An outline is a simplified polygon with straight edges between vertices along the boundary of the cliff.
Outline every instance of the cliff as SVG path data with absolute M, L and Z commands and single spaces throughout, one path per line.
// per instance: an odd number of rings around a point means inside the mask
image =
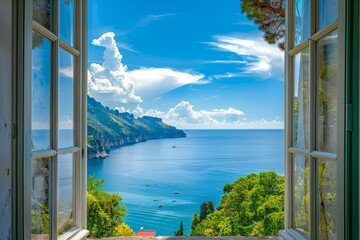
M 112 148 L 134 143 L 143 142 L 152 139 L 186 137 L 186 134 L 181 130 L 179 130 L 162 122 L 162 119 L 153 117 L 146 116 L 139 118 L 135 118 L 134 115 L 126 112 L 121 113 L 117 110 L 113 110 L 103 106 L 101 103 L 96 101 L 95 99 L 88 96 L 87 101 L 88 113 L 87 117 L 88 123 L 88 159 L 101 158 L 107 157 L 111 149 Z

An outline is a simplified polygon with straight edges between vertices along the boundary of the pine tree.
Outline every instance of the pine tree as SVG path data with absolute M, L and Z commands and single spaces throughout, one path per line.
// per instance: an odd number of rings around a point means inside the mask
M 285 0 L 241 0 L 241 5 L 242 13 L 246 13 L 247 17 L 255 22 L 264 33 L 264 38 L 268 43 L 273 44 L 278 43 L 279 48 L 284 49 L 285 37 Z

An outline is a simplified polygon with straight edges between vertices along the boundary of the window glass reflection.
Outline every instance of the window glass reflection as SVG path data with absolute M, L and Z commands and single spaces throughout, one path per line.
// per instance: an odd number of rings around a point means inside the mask
M 310 34 L 310 0 L 296 0 L 294 6 L 295 4 L 295 10 L 294 8 L 295 14 L 295 45 L 297 45 L 309 38 Z
M 336 153 L 337 139 L 337 106 L 338 60 L 338 39 L 337 30 L 318 41 L 317 51 L 318 53 L 318 78 L 317 85 L 318 89 L 317 98 L 317 139 L 316 138 L 317 146 L 317 150 L 333 153 Z
M 49 191 L 49 163 L 50 159 L 47 158 L 43 159 L 32 159 L 32 173 L 31 204 L 31 223 L 32 239 L 49 239 Z
M 294 157 L 294 167 L 293 180 L 294 188 L 293 194 L 294 194 L 293 198 L 294 204 L 293 202 L 294 222 L 295 228 L 302 234 L 306 236 L 310 234 L 310 185 L 309 178 L 310 180 L 309 171 L 309 160 L 307 156 L 295 154 Z
M 74 103 L 73 99 L 74 91 L 73 85 L 74 75 L 73 77 L 74 71 L 73 56 L 69 53 L 62 49 L 60 49 L 60 53 L 59 86 L 59 148 L 71 147 L 74 146 L 73 133 L 74 128 L 73 121 L 73 109 Z
M 294 114 L 293 119 L 293 146 L 304 149 L 309 149 L 310 125 L 310 69 L 309 48 L 306 48 L 301 52 L 295 55 L 294 64 L 294 101 L 293 110 Z
M 52 7 L 53 9 L 53 1 L 51 0 L 33 0 L 33 18 L 36 22 L 40 24 L 44 27 L 51 31 L 53 28 L 53 22 L 52 18 L 53 16 L 52 11 L 53 13 Z
M 74 198 L 73 189 L 74 185 L 73 166 L 73 154 L 67 154 L 65 155 L 59 155 L 58 164 L 58 218 L 57 216 L 58 222 L 58 234 L 61 234 L 72 228 L 74 225 Z
M 33 33 L 32 63 L 32 133 L 32 150 L 45 150 L 50 148 L 50 106 L 51 76 L 51 41 L 34 32 Z
M 320 216 L 320 239 L 336 239 L 336 223 L 337 225 L 336 216 L 336 210 L 337 206 L 336 197 L 336 175 L 337 177 L 336 166 L 337 168 L 336 161 L 326 160 L 321 160 L 320 158 L 319 163 L 318 173 L 319 185 L 319 200 L 318 205 Z
M 319 3 L 318 7 L 319 11 L 318 16 L 319 31 L 320 30 L 334 21 L 338 18 L 338 0 L 319 0 L 318 5 Z
M 60 38 L 71 45 L 73 45 L 73 41 L 74 23 L 74 0 L 60 0 L 59 4 L 60 10 L 60 17 L 59 21 L 60 29 Z

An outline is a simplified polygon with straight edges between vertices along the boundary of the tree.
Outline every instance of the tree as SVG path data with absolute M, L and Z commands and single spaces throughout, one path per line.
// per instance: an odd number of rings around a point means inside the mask
M 214 205 L 212 201 L 207 202 L 209 203 L 204 202 L 201 204 L 200 209 L 200 219 L 201 221 L 205 219 L 207 215 L 215 211 Z
M 123 236 L 134 236 L 136 235 L 134 231 L 126 224 L 124 222 L 122 223 L 116 228 L 118 232 L 118 235 Z
M 105 190 L 99 186 L 105 182 L 102 178 L 101 180 L 97 179 L 96 180 L 94 176 L 90 176 L 88 180 L 88 192 L 87 196 L 88 216 L 88 228 L 90 232 L 90 237 L 107 237 L 119 235 L 118 227 L 123 223 L 123 219 L 126 215 L 126 209 L 124 205 L 120 203 L 122 199 L 118 194 L 111 194 L 105 191 Z
M 179 230 L 178 230 L 174 232 L 174 236 L 183 236 L 183 222 L 181 219 L 180 223 L 180 227 Z
M 277 175 L 274 171 L 251 174 L 241 177 L 234 182 L 226 185 L 227 190 L 222 197 L 220 204 L 215 211 L 212 202 L 205 202 L 201 204 L 200 212 L 200 216 L 195 213 L 192 222 L 190 236 L 274 236 L 278 234 L 277 232 L 284 227 L 284 177 Z
M 246 13 L 247 17 L 252 20 L 258 25 L 260 30 L 264 32 L 264 38 L 268 43 L 273 44 L 278 43 L 279 49 L 284 49 L 285 37 L 285 0 L 242 0 L 241 5 L 242 13 Z

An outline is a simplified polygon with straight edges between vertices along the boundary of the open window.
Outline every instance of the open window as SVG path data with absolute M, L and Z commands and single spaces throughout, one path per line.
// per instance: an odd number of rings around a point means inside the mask
M 286 144 L 285 164 L 286 172 L 286 233 L 297 239 L 341 239 L 343 235 L 342 224 L 338 217 L 342 210 L 343 193 L 340 187 L 344 183 L 342 167 L 344 160 L 344 137 L 345 133 L 344 120 L 344 93 L 345 79 L 343 73 L 342 41 L 340 37 L 343 32 L 340 28 L 342 13 L 339 9 L 342 3 L 335 0 L 325 1 L 303 0 L 287 1 L 287 36 L 286 59 Z
M 30 21 L 32 30 L 28 31 L 25 24 L 24 38 L 32 41 L 24 43 L 25 51 L 31 53 L 31 57 L 24 61 L 24 76 L 31 75 L 27 78 L 31 84 L 25 84 L 24 93 L 30 97 L 24 99 L 24 132 L 30 132 L 31 138 L 30 146 L 24 147 L 25 151 L 31 151 L 31 159 L 24 158 L 24 194 L 23 198 L 25 209 L 23 226 L 25 239 L 70 239 L 75 236 L 85 236 L 89 232 L 84 229 L 86 225 L 86 66 L 86 40 L 85 36 L 86 26 L 86 1 L 76 0 L 34 0 L 25 5 L 25 22 Z M 26 220 L 31 218 L 31 222 Z

